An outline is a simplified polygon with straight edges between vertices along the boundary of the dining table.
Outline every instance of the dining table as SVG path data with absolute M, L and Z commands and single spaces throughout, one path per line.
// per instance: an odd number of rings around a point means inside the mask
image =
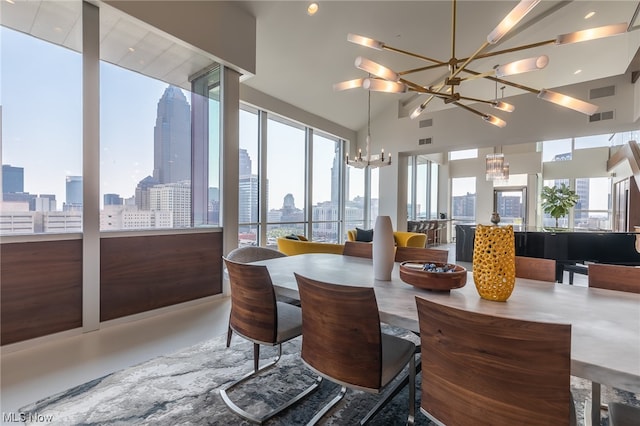
M 253 262 L 267 267 L 277 292 L 296 299 L 298 295 L 295 273 L 320 281 L 344 285 L 374 287 L 381 322 L 419 333 L 419 325 L 415 296 L 420 297 L 448 306 L 470 311 L 502 317 L 541 322 L 571 324 L 571 375 L 592 381 L 591 421 L 595 425 L 600 425 L 600 384 L 640 394 L 640 294 L 516 278 L 514 289 L 507 301 L 500 302 L 483 299 L 479 295 L 474 284 L 472 271 L 468 271 L 466 286 L 448 291 L 434 291 L 416 287 L 406 283 L 399 276 L 400 263 L 395 263 L 390 281 L 375 280 L 372 259 L 332 254 L 315 254 L 311 253 Z

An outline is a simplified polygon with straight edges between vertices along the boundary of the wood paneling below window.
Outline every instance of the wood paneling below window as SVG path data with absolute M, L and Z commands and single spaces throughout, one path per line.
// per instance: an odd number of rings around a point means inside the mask
M 80 327 L 82 326 L 82 240 L 63 240 L 35 242 L 1 244 L 0 284 L 0 296 L 1 344 L 4 345 Z
M 101 261 L 100 320 L 105 321 L 221 293 L 222 289 L 222 232 L 194 233 L 172 235 L 105 238 L 101 239 Z

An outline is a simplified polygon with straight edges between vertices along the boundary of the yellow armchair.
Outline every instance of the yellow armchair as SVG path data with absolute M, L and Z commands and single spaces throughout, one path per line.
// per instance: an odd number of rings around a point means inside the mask
M 283 253 L 290 256 L 307 253 L 319 253 L 342 254 L 344 249 L 344 245 L 340 244 L 308 241 L 287 239 L 288 238 L 279 237 L 277 241 L 278 250 Z
M 394 237 L 397 247 L 412 247 L 425 248 L 427 241 L 427 235 L 422 233 L 405 232 L 401 231 L 394 231 Z
M 427 240 L 427 235 L 422 233 L 407 232 L 399 231 L 394 231 L 394 239 L 397 247 L 414 247 L 425 248 Z M 356 241 L 356 230 L 347 230 L 347 239 L 350 241 Z

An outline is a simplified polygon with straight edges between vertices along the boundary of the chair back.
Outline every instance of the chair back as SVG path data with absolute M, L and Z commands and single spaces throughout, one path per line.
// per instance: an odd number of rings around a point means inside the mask
M 640 293 L 640 267 L 605 264 L 589 264 L 588 269 L 588 286 L 593 287 L 621 291 L 636 293 Z
M 247 264 L 235 262 L 223 257 L 229 274 L 231 294 L 230 326 L 234 331 L 252 341 L 272 344 L 276 344 L 277 328 L 277 313 L 276 300 L 271 278 L 266 266 Z
M 286 254 L 270 248 L 255 246 L 243 246 L 235 249 L 228 253 L 226 257 L 228 260 L 240 263 L 247 263 L 256 261 L 265 260 L 282 257 L 286 257 Z
M 549 259 L 519 256 L 515 256 L 515 271 L 516 277 L 524 278 L 542 281 L 556 282 L 556 261 L 553 259 Z
M 297 280 L 302 310 L 302 359 L 311 369 L 330 380 L 368 389 L 380 389 L 382 380 L 382 366 L 381 331 L 377 304 L 373 288 L 369 287 L 355 287 L 325 283 L 307 278 L 298 274 L 294 274 Z
M 352 241 L 346 241 L 344 247 L 343 255 L 358 257 L 367 258 L 372 259 L 372 243 Z
M 475 425 L 510 426 L 515 424 L 540 425 L 569 425 L 572 419 L 570 378 L 571 325 L 535 322 L 498 317 L 453 308 L 416 297 L 421 341 L 422 379 L 421 408 L 440 422 L 449 425 Z
M 402 262 L 412 260 L 420 260 L 445 263 L 448 262 L 448 257 L 449 255 L 448 250 L 424 248 L 408 247 L 396 247 L 395 262 Z

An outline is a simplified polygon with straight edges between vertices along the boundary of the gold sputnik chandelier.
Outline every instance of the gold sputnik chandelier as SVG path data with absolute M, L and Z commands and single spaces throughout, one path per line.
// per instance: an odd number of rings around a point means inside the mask
M 474 60 L 501 55 L 547 45 L 563 45 L 621 34 L 627 31 L 627 24 L 623 23 L 611 25 L 560 35 L 553 39 L 492 52 L 484 52 L 490 45 L 494 45 L 521 21 L 541 0 L 521 0 L 487 37 L 478 49 L 469 57 L 460 59 L 456 57 L 455 37 L 456 31 L 456 0 L 452 0 L 452 56 L 447 62 L 392 47 L 381 41 L 354 34 L 348 34 L 348 41 L 377 50 L 386 50 L 410 56 L 428 62 L 429 65 L 405 71 L 396 72 L 382 65 L 361 56 L 355 59 L 355 67 L 369 73 L 370 77 L 346 81 L 334 84 L 334 90 L 342 90 L 360 87 L 370 91 L 378 91 L 390 93 L 403 93 L 409 91 L 430 95 L 409 115 L 413 119 L 418 117 L 433 99 L 438 98 L 446 104 L 452 104 L 479 116 L 485 121 L 499 127 L 504 127 L 507 122 L 496 116 L 482 112 L 469 104 L 482 103 L 501 111 L 508 112 L 514 111 L 514 106 L 497 99 L 480 99 L 464 96 L 458 89 L 463 82 L 479 78 L 483 78 L 535 94 L 539 98 L 591 116 L 598 110 L 596 105 L 556 92 L 545 89 L 536 89 L 502 79 L 513 75 L 545 68 L 549 60 L 546 55 L 524 59 L 494 67 L 492 71 L 481 73 L 469 68 Z M 450 73 L 438 84 L 426 86 L 409 80 L 406 75 L 446 66 Z

